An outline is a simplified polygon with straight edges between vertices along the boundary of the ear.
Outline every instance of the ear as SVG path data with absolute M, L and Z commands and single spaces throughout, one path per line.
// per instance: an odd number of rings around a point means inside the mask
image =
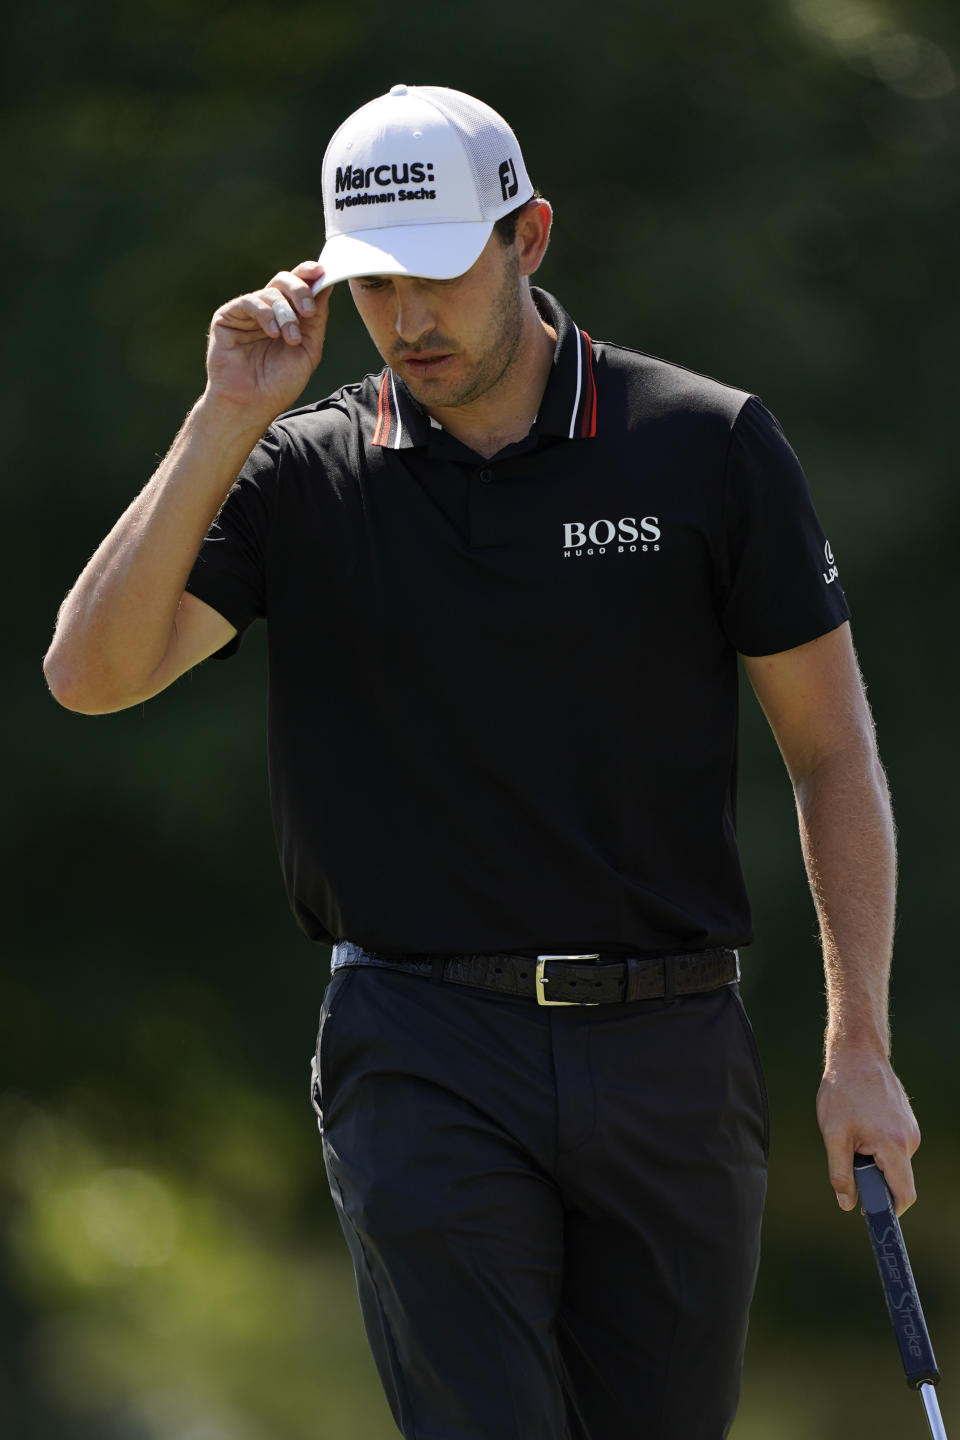
M 515 243 L 518 255 L 521 275 L 530 276 L 539 268 L 547 249 L 552 223 L 552 208 L 546 200 L 534 199 L 524 206 L 517 219 Z

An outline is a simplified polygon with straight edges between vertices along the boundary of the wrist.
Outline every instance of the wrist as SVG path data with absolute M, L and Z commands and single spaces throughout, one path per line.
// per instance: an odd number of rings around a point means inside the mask
M 190 412 L 188 423 L 191 429 L 203 433 L 204 437 L 224 444 L 245 443 L 251 450 L 276 417 L 273 413 L 259 411 L 248 402 L 233 399 L 208 384 Z
M 873 1062 L 887 1063 L 890 1057 L 890 1040 L 888 1032 L 875 1026 L 846 1027 L 841 1024 L 830 1024 L 827 1028 L 824 1045 L 824 1067 L 826 1073 L 835 1065 L 852 1063 L 869 1064 Z

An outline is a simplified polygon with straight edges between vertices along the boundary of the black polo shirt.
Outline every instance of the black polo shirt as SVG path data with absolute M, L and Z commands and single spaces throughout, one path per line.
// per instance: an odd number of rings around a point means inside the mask
M 775 420 L 755 397 L 636 351 L 591 340 L 544 291 L 533 294 L 558 334 L 554 364 L 535 425 L 526 439 L 485 460 L 436 426 L 389 369 L 277 419 L 254 450 L 203 546 L 187 587 L 242 631 L 258 616 L 269 622 L 269 758 L 272 800 L 285 883 L 299 923 L 314 940 L 349 939 L 383 953 L 518 951 L 640 953 L 746 943 L 752 931 L 735 838 L 737 653 L 768 654 L 797 646 L 839 626 L 849 614 L 800 466 Z

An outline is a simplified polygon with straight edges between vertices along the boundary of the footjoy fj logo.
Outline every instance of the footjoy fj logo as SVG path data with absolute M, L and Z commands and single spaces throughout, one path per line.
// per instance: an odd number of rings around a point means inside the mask
M 517 194 L 519 185 L 513 160 L 509 158 L 500 163 L 498 172 L 502 193 L 503 201 L 512 198 Z
M 828 570 L 823 572 L 823 577 L 827 585 L 831 584 L 838 579 L 838 568 L 835 563 L 834 556 L 829 541 L 826 541 L 824 548 L 824 554 L 828 568 Z
M 435 183 L 434 163 L 417 161 L 364 167 L 337 167 L 335 181 L 335 203 L 338 211 L 351 206 L 419 200 L 431 200 L 436 198 L 436 190 L 426 187 Z M 371 191 L 372 185 L 380 188 Z M 407 189 L 411 184 L 417 189 Z
M 647 516 L 637 521 L 635 517 L 627 516 L 615 522 L 604 518 L 591 522 L 568 522 L 563 525 L 563 558 L 579 558 L 596 555 L 659 552 L 661 535 L 659 517 Z

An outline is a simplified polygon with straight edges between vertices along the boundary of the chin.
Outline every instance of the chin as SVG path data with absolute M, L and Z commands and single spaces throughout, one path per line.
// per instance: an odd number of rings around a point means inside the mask
M 446 407 L 455 406 L 461 402 L 464 387 L 451 385 L 446 380 L 439 377 L 435 380 L 426 377 L 406 380 L 407 386 L 416 399 L 425 404 L 438 407 Z

